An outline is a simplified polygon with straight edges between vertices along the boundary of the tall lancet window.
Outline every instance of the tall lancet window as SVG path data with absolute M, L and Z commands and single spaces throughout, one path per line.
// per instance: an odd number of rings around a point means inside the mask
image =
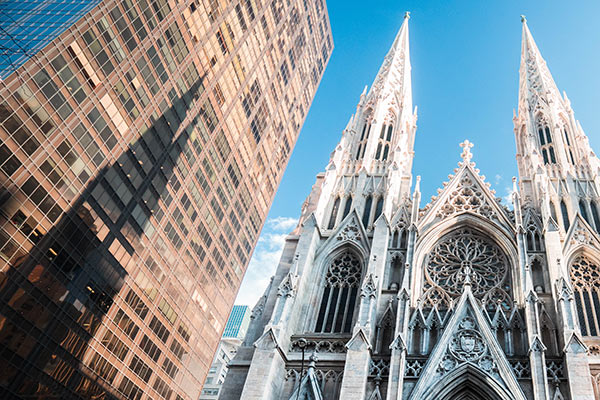
M 591 222 L 589 219 L 585 202 L 584 201 L 580 199 L 579 202 L 580 213 L 585 220 L 587 222 L 591 224 Z
M 371 127 L 371 123 L 368 115 L 362 128 L 359 142 L 355 158 L 357 160 L 363 159 L 366 149 L 368 140 Z
M 542 155 L 545 164 L 556 164 L 556 157 L 553 145 L 552 136 L 550 130 L 548 126 L 545 122 L 538 122 L 538 133 Z
M 316 325 L 315 332 L 320 333 L 349 333 L 351 330 L 361 279 L 362 266 L 358 257 L 350 251 L 346 251 L 332 260 L 328 267 Z
M 568 158 L 570 162 L 574 165 L 575 165 L 575 163 L 572 149 L 568 129 L 567 131 L 566 125 L 564 128 L 563 126 L 563 131 L 567 148 Z
M 379 197 L 377 202 L 374 217 L 374 221 L 375 221 L 379 218 L 382 213 L 383 209 L 384 201 L 383 195 L 382 197 Z
M 370 221 L 370 216 L 372 205 L 373 198 L 372 195 L 368 195 L 366 199 L 363 214 L 362 220 L 364 228 L 367 229 Z
M 595 226 L 596 231 L 600 232 L 600 220 L 598 210 L 595 201 L 590 201 L 590 206 Z
M 346 217 L 350 212 L 352 205 L 352 197 L 350 194 L 346 199 L 345 203 L 344 208 L 342 219 L 346 218 Z
M 565 202 L 561 200 L 560 204 L 561 212 L 563 220 L 564 227 L 565 231 L 568 231 L 570 224 L 567 208 Z
M 340 202 L 340 198 L 338 195 L 335 200 L 332 209 L 329 221 L 328 228 L 329 229 L 334 229 L 337 218 L 337 215 L 339 210 Z
M 375 157 L 375 159 L 384 161 L 387 160 L 390 148 L 393 129 L 393 124 L 386 125 L 384 124 L 381 130 Z
M 570 273 L 570 277 L 573 285 L 574 295 L 581 332 L 585 336 L 598 336 L 600 317 L 600 299 L 599 295 L 600 279 L 600 269 L 597 264 L 584 255 L 576 258 L 571 266 Z

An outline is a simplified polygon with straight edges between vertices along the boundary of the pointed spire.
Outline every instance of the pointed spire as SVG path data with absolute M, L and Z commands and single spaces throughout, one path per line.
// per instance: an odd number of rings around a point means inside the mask
M 526 18 L 522 14 L 521 18 L 522 24 L 522 40 L 521 53 L 520 76 L 519 108 L 520 112 L 528 108 L 522 109 L 522 107 L 528 104 L 530 109 L 534 109 L 538 96 L 542 96 L 548 101 L 551 96 L 555 100 L 561 100 L 560 93 L 542 56 L 538 48 L 528 27 Z
M 404 20 L 398 33 L 390 49 L 387 54 L 370 90 L 368 96 L 370 99 L 377 98 L 384 98 L 393 93 L 397 93 L 404 105 L 408 110 L 412 110 L 412 92 L 410 75 L 409 36 L 408 22 L 410 18 L 410 13 L 406 12 L 404 16 Z

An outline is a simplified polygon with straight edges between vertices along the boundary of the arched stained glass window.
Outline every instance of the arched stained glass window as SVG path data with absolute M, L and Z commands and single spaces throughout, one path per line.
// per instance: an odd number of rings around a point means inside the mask
M 578 319 L 580 324 L 581 332 L 584 336 L 597 336 L 600 331 L 599 327 L 600 313 L 600 298 L 599 294 L 600 288 L 600 269 L 597 264 L 584 255 L 576 258 L 571 266 L 570 275 L 574 290 L 574 295 L 577 308 Z
M 328 229 L 333 229 L 335 226 L 336 221 L 339 208 L 340 204 L 340 197 L 338 196 L 335 200 L 333 205 L 328 226 Z
M 478 298 L 488 307 L 495 308 L 499 303 L 508 311 L 512 306 L 510 283 L 510 267 L 507 257 L 495 243 L 477 232 L 468 228 L 461 228 L 443 237 L 431 250 L 428 254 L 424 270 L 424 292 L 420 300 L 429 306 L 436 305 L 440 308 L 448 307 L 451 299 L 459 296 L 462 292 L 467 272 L 471 282 L 473 294 Z
M 346 251 L 332 260 L 328 267 L 327 271 L 315 329 L 316 333 L 349 333 L 351 329 L 358 296 L 358 291 L 361 283 L 362 269 L 361 263 L 358 257 L 350 251 Z

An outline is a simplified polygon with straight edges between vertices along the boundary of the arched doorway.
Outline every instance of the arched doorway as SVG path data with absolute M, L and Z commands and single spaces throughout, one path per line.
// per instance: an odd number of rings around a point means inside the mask
M 445 376 L 437 382 L 432 382 L 430 389 L 418 400 L 525 400 L 518 394 L 512 394 L 502 385 L 498 381 L 479 369 L 473 365 L 465 364 Z

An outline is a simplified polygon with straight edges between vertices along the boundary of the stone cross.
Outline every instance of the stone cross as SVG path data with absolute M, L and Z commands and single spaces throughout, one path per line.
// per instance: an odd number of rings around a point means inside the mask
M 463 149 L 463 151 L 461 154 L 462 159 L 467 162 L 471 161 L 472 155 L 471 150 L 470 150 L 473 146 L 473 144 L 468 140 L 463 141 L 465 142 L 460 143 L 460 147 L 464 148 Z

